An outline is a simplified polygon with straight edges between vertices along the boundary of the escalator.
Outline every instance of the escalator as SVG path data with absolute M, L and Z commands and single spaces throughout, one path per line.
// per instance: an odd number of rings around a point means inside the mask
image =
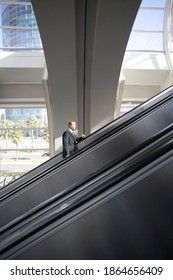
M 79 150 L 78 154 L 82 157 L 81 153 L 86 152 L 102 142 L 109 137 L 114 136 L 121 132 L 125 129 L 139 121 L 143 118 L 156 110 L 159 111 L 159 108 L 164 108 L 165 105 L 167 105 L 168 112 L 172 120 L 172 112 L 171 101 L 173 97 L 173 87 L 170 87 L 141 105 L 119 118 L 108 124 L 92 134 L 79 144 Z M 68 160 L 72 162 L 76 154 L 69 159 L 64 160 L 62 157 L 61 153 L 27 173 L 8 185 L 4 188 L 0 189 L 0 202 L 12 195 L 16 194 L 38 180 L 47 174 L 55 170 L 63 168 L 67 163 Z M 166 128 L 167 123 L 160 124 L 159 116 L 157 121 L 157 114 L 155 114 L 155 122 L 152 120 L 153 123 L 148 122 L 148 129 L 145 125 L 146 133 L 148 133 L 150 128 L 154 130 L 156 126 L 160 126 L 160 129 L 165 126 Z M 169 122 L 169 116 L 165 116 L 164 120 Z M 153 131 L 153 135 L 156 133 Z M 146 136 L 143 140 L 145 141 Z
M 173 229 L 171 229 L 170 218 L 173 211 L 171 204 L 173 199 L 171 187 L 172 171 L 171 173 L 173 151 L 172 147 L 173 125 L 173 89 L 170 88 L 118 120 L 105 127 L 87 139 L 77 154 L 66 160 L 57 162 L 55 157 L 53 166 L 49 163 L 45 166 L 39 167 L 32 178 L 31 172 L 26 183 L 24 178 L 13 184 L 5 191 L 1 193 L 1 202 L 0 206 L 1 214 L 0 224 L 1 228 L 1 259 L 8 259 L 55 259 L 101 259 L 142 258 L 169 258 L 173 257 L 172 244 Z M 144 196 L 140 195 L 140 189 Z

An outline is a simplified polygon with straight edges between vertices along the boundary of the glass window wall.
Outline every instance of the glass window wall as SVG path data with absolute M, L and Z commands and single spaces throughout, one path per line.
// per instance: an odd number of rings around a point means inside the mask
M 126 79 L 132 84 L 126 86 L 126 93 L 129 97 L 129 101 L 125 101 L 126 98 L 121 94 L 118 96 L 122 97 L 122 101 L 120 110 L 121 114 L 123 114 L 131 109 L 141 103 L 148 98 L 143 89 L 148 83 L 152 87 L 145 90 L 150 92 L 150 97 L 159 92 L 158 86 L 152 85 L 151 81 L 150 72 L 143 69 L 152 69 L 152 73 L 154 72 L 153 70 L 159 70 L 155 76 L 155 83 L 157 80 L 159 85 L 161 72 L 162 68 L 164 70 L 168 68 L 168 57 L 167 53 L 166 48 L 168 41 L 165 35 L 167 34 L 166 22 L 168 21 L 167 16 L 167 12 L 169 11 L 168 4 L 167 0 L 143 0 L 140 7 L 135 20 L 129 39 L 127 46 L 122 69 L 126 75 Z M 141 87 L 141 93 L 140 97 L 137 92 L 135 97 L 131 98 L 131 91 L 134 91 L 134 86 L 137 86 Z M 139 69 L 139 72 L 134 72 L 131 71 Z M 142 78 L 145 74 L 145 79 Z M 136 73 L 139 74 L 135 77 Z
M 0 188 L 4 186 L 46 161 L 50 158 L 49 153 L 49 137 L 47 117 L 47 112 L 46 108 L 13 108 L 1 108 L 0 111 L 0 179 Z
M 166 0 L 142 0 L 141 5 L 135 20 L 129 40 L 126 51 L 150 52 L 154 51 L 158 52 L 163 52 L 165 51 L 164 46 L 164 21 L 166 5 Z

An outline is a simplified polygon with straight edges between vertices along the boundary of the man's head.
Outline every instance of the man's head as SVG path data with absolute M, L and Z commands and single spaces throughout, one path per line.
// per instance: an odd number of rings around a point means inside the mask
M 70 121 L 68 124 L 68 126 L 73 132 L 76 128 L 76 122 L 75 121 Z

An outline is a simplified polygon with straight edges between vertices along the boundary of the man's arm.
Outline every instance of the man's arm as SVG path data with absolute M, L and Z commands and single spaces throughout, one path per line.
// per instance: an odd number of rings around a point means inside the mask
M 77 137 L 76 142 L 77 140 L 77 143 L 81 142 L 86 136 L 83 134 L 82 133 L 81 137 Z

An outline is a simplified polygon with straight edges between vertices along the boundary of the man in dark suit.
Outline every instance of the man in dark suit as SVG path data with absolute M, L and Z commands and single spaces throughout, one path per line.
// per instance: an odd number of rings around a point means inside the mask
M 72 121 L 68 123 L 68 130 L 65 131 L 62 136 L 63 149 L 62 154 L 63 158 L 65 158 L 76 152 L 78 150 L 77 143 L 78 143 L 85 138 L 85 135 L 83 133 L 81 137 L 77 137 L 74 133 L 74 131 L 76 128 L 76 122 Z

